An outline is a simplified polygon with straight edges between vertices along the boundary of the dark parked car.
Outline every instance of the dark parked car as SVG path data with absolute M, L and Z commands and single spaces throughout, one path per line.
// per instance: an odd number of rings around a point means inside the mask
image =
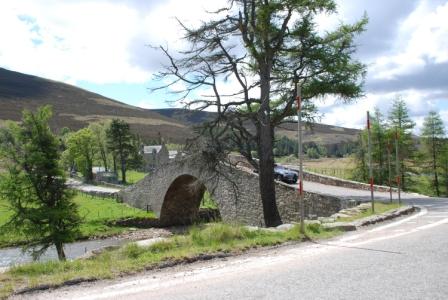
M 280 180 L 287 183 L 296 183 L 298 179 L 298 173 L 295 171 L 293 171 L 284 167 L 280 165 L 274 164 L 274 175 L 277 180 Z
M 292 183 L 296 183 L 298 179 L 298 173 L 295 171 L 286 168 L 280 165 L 274 164 L 274 175 L 276 180 L 279 180 L 290 184 Z M 253 172 L 258 173 L 258 170 L 253 170 Z

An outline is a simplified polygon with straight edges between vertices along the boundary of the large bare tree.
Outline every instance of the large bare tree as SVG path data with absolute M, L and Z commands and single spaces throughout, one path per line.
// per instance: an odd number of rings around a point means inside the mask
M 273 156 L 274 128 L 283 121 L 295 115 L 295 103 L 293 87 L 299 85 L 302 91 L 302 98 L 309 111 L 315 108 L 310 100 L 321 98 L 329 94 L 337 96 L 344 101 L 349 101 L 362 95 L 362 86 L 365 66 L 352 57 L 355 50 L 354 37 L 363 31 L 367 21 L 366 16 L 352 26 L 342 24 L 330 32 L 318 32 L 314 18 L 319 14 L 330 15 L 336 13 L 336 3 L 331 0 L 235 0 L 229 1 L 227 6 L 211 13 L 211 20 L 203 22 L 198 28 L 189 28 L 179 21 L 185 32 L 184 37 L 189 44 L 189 49 L 175 53 L 170 52 L 167 47 L 160 47 L 170 61 L 157 76 L 165 82 L 169 81 L 158 88 L 168 88 L 181 82 L 186 87 L 181 91 L 177 90 L 178 100 L 190 108 L 214 110 L 218 112 L 216 120 L 207 123 L 203 132 L 212 132 L 216 139 L 230 135 L 242 154 L 259 169 L 259 182 L 265 222 L 266 226 L 274 226 L 282 223 L 276 203 L 273 168 L 274 160 Z M 235 88 L 231 93 L 222 92 L 222 82 L 234 82 Z M 258 153 L 259 163 L 253 162 L 252 149 Z

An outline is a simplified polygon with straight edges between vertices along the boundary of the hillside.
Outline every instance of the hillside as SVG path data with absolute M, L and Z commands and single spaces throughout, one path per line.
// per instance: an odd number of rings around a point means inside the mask
M 310 126 L 304 129 L 304 134 L 303 139 L 305 143 L 314 142 L 321 145 L 331 145 L 338 144 L 342 142 L 353 142 L 357 140 L 360 130 L 356 129 L 342 127 L 330 125 L 314 123 Z M 291 122 L 280 125 L 276 130 L 276 134 L 282 136 L 286 136 L 291 139 L 297 139 L 297 123 Z
M 83 127 L 92 122 L 107 119 L 118 118 L 123 119 L 130 123 L 133 130 L 140 134 L 145 139 L 156 139 L 159 132 L 173 141 L 180 142 L 191 135 L 191 130 L 185 123 L 162 115 L 157 112 L 128 105 L 100 95 L 63 83 L 0 68 L 0 125 L 7 120 L 17 121 L 21 119 L 21 113 L 23 109 L 33 110 L 42 105 L 48 104 L 53 105 L 54 117 L 51 123 L 52 128 L 57 131 L 65 126 L 75 130 Z
M 53 106 L 54 117 L 51 123 L 52 128 L 57 131 L 64 127 L 76 130 L 96 121 L 115 118 L 121 118 L 130 123 L 133 130 L 141 135 L 144 140 L 155 140 L 160 133 L 168 142 L 181 143 L 188 137 L 193 136 L 191 127 L 200 123 L 214 118 L 215 113 L 203 111 L 191 111 L 177 108 L 159 109 L 148 110 L 125 104 L 71 85 L 0 68 L 0 127 L 7 120 L 17 121 L 21 119 L 21 113 L 23 109 L 33 110 L 42 105 L 49 104 Z M 314 142 L 324 145 L 332 145 L 356 140 L 359 130 L 321 124 L 315 124 L 310 128 L 305 129 L 304 142 Z M 284 135 L 295 140 L 297 136 L 297 124 L 292 122 L 281 125 L 276 131 L 276 135 Z

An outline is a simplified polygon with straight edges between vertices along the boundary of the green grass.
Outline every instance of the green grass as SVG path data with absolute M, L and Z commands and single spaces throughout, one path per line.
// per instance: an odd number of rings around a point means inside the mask
M 236 225 L 229 225 L 221 223 L 214 223 L 200 226 L 194 226 L 184 235 L 177 235 L 165 241 L 159 242 L 148 247 L 140 247 L 135 244 L 129 244 L 117 250 L 111 250 L 89 259 L 61 262 L 55 261 L 39 263 L 32 263 L 14 267 L 4 274 L 0 274 L 0 297 L 7 297 L 15 290 L 26 287 L 33 287 L 45 284 L 56 285 L 68 280 L 81 279 L 103 279 L 116 277 L 145 270 L 165 261 L 176 261 L 180 262 L 205 254 L 211 254 L 220 252 L 229 253 L 238 253 L 256 247 L 276 245 L 284 242 L 301 240 L 303 236 L 299 233 L 298 225 L 286 232 L 272 232 L 264 230 L 250 231 L 244 227 Z M 341 232 L 323 229 L 320 225 L 313 224 L 306 227 L 306 234 L 313 238 L 323 238 L 335 236 Z
M 81 232 L 79 239 L 102 236 L 102 237 L 122 233 L 128 230 L 128 228 L 108 225 L 109 222 L 124 218 L 141 217 L 155 217 L 154 213 L 131 207 L 122 203 L 117 203 L 115 199 L 109 198 L 105 198 L 93 197 L 89 195 L 78 193 L 73 200 L 79 205 L 79 213 L 83 221 L 80 228 Z M 0 247 L 6 247 L 21 244 L 25 241 L 25 237 L 19 233 L 13 232 L 0 231 Z M 12 214 L 5 200 L 0 200 L 0 226 L 8 222 Z
M 436 191 L 434 185 L 434 177 L 430 175 L 425 175 L 413 175 L 407 177 L 406 187 L 406 191 L 413 192 L 433 197 L 437 197 Z M 443 177 L 439 177 L 439 189 L 441 197 L 448 197 L 448 190 L 446 189 Z
M 117 203 L 115 199 L 109 198 L 103 198 L 93 197 L 83 194 L 78 194 L 74 200 L 79 206 L 79 213 L 83 219 L 83 223 L 81 226 L 81 233 L 83 237 L 100 236 L 107 236 L 127 231 L 127 229 L 123 227 L 106 225 L 109 223 L 116 220 L 126 218 L 155 218 L 155 213 L 132 207 L 122 203 Z
M 132 170 L 128 170 L 126 173 L 126 180 L 128 185 L 134 184 L 143 179 L 143 178 L 148 174 L 143 172 Z M 121 180 L 121 171 L 118 171 L 118 180 Z
M 367 217 L 384 213 L 388 211 L 396 209 L 400 207 L 401 206 L 396 203 L 389 203 L 375 202 L 375 213 L 373 213 L 371 207 L 370 207 L 366 210 L 356 215 L 348 217 L 340 218 L 337 219 L 337 221 L 344 222 L 349 222 L 353 221 Z

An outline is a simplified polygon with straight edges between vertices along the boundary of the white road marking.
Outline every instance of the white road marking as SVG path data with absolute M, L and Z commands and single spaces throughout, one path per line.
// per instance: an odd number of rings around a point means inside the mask
M 362 245 L 368 243 L 385 240 L 399 237 L 413 233 L 435 227 L 440 225 L 447 224 L 448 224 L 448 217 L 437 222 L 432 223 L 421 226 L 411 229 L 408 231 L 395 234 L 372 239 L 368 239 L 368 240 L 355 243 L 351 243 L 347 245 L 355 246 Z
M 421 210 L 418 214 L 414 215 L 399 221 L 389 224 L 377 227 L 367 232 L 374 232 L 397 226 L 410 221 L 411 220 L 412 220 L 427 214 L 428 212 L 428 211 L 425 207 L 419 206 L 419 207 Z
M 418 214 L 411 216 L 399 221 L 385 225 L 377 227 L 366 232 L 367 233 L 356 234 L 343 238 L 338 241 L 342 242 L 346 242 L 354 240 L 367 234 L 368 233 L 374 232 L 382 230 L 400 225 L 404 223 L 417 223 L 414 221 L 410 221 L 412 220 L 425 215 L 429 212 L 428 211 L 425 207 L 419 207 L 421 210 Z
M 447 224 L 448 222 L 448 218 L 444 218 L 446 219 L 443 219 L 437 222 L 428 224 L 426 225 L 421 226 L 416 228 L 417 232 L 419 230 L 423 230 L 435 227 L 440 225 Z

